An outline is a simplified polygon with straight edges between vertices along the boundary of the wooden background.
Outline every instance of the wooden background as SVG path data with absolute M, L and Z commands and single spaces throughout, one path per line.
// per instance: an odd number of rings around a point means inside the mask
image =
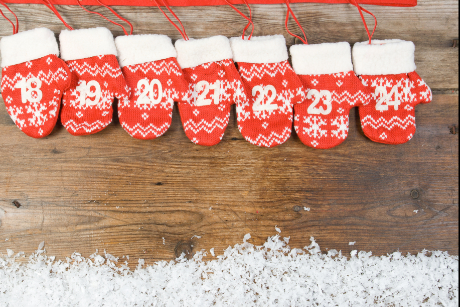
M 129 255 L 131 264 L 142 258 L 147 262 L 174 259 L 176 252 L 215 248 L 217 254 L 230 245 L 241 242 L 244 234 L 250 233 L 254 244 L 261 244 L 280 227 L 284 236 L 291 236 L 290 247 L 305 247 L 312 235 L 324 250 L 333 248 L 348 252 L 353 249 L 366 250 L 380 255 L 395 251 L 414 252 L 424 249 L 443 250 L 458 255 L 458 5 L 457 0 L 436 1 L 420 0 L 416 8 L 402 8 L 365 6 L 377 16 L 379 23 L 375 37 L 381 39 L 396 38 L 415 41 L 417 71 L 434 90 L 433 103 L 416 107 L 417 134 L 405 145 L 390 146 L 371 142 L 362 133 L 356 108 L 351 111 L 349 137 L 341 146 L 328 150 L 318 150 L 304 146 L 295 134 L 284 144 L 273 149 L 259 148 L 246 142 L 238 131 L 234 108 L 225 136 L 219 145 L 210 148 L 194 145 L 185 136 L 176 107 L 171 128 L 164 136 L 150 142 L 133 139 L 122 129 L 117 120 L 102 132 L 90 136 L 73 137 L 59 123 L 50 136 L 38 140 L 27 137 L 12 122 L 4 107 L 0 107 L 0 254 L 7 248 L 31 254 L 43 240 L 48 253 L 62 259 L 76 250 L 87 256 L 99 248 L 117 256 Z M 294 4 L 292 8 L 306 31 L 310 43 L 347 41 L 353 43 L 367 39 L 358 11 L 350 5 Z M 188 35 L 195 38 L 215 35 L 238 36 L 246 22 L 228 6 L 174 8 L 187 30 Z M 177 39 L 181 36 L 156 8 L 113 7 L 123 16 L 133 22 L 136 33 L 160 33 Z M 285 5 L 253 5 L 255 35 L 284 34 L 289 45 L 296 43 L 284 29 Z M 9 5 L 19 16 L 21 31 L 43 26 L 59 33 L 64 27 L 52 12 L 42 5 Z M 58 8 L 68 24 L 78 28 L 106 26 L 116 35 L 123 35 L 119 28 L 74 6 Z M 0 19 L 0 36 L 11 35 L 11 27 Z M 97 11 L 107 13 L 106 9 L 91 7 Z M 299 33 L 292 21 L 289 28 Z

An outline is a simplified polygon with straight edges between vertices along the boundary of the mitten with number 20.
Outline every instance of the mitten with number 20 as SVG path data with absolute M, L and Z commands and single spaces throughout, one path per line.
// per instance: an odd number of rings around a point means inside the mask
M 188 90 L 188 85 L 176 60 L 176 51 L 169 37 L 162 35 L 130 35 L 116 37 L 115 42 L 119 55 L 118 57 L 123 74 L 132 94 L 130 99 L 119 100 L 118 109 L 119 120 L 123 128 L 132 136 L 139 139 L 153 139 L 162 135 L 167 131 L 171 124 L 174 101 L 178 101 Z
M 321 149 L 326 149 L 334 147 L 342 143 L 348 135 L 349 123 L 349 113 L 351 108 L 367 103 L 369 96 L 367 88 L 363 86 L 353 71 L 353 66 L 351 60 L 351 47 L 347 42 L 329 43 L 306 45 L 295 45 L 290 48 L 294 70 L 302 81 L 306 91 L 306 102 L 294 106 L 295 115 L 294 126 L 301 141 L 308 146 Z
M 112 105 L 114 97 L 121 99 L 129 99 L 130 94 L 117 60 L 117 52 L 112 34 L 108 29 L 103 27 L 87 29 L 75 30 L 63 30 L 60 35 L 61 55 L 68 65 L 72 74 L 72 82 L 70 87 L 64 94 L 61 117 L 61 121 L 65 128 L 73 135 L 86 135 L 95 133 L 102 130 L 111 123 L 113 114 Z
M 235 61 L 247 92 L 251 98 L 237 103 L 237 115 L 238 127 L 244 138 L 252 144 L 264 147 L 273 147 L 284 143 L 291 135 L 293 116 L 293 105 L 302 102 L 305 96 L 302 84 L 288 62 L 288 54 L 284 37 L 280 35 L 255 37 L 249 40 L 244 40 L 238 36 L 230 40 Z
M 56 124 L 60 107 L 60 102 L 63 92 L 70 86 L 70 72 L 66 64 L 58 58 L 59 52 L 58 46 L 53 32 L 45 28 L 38 28 L 5 37 L 1 40 L 0 47 L 2 55 L 2 76 L 1 87 L 5 105 L 10 116 L 15 123 L 26 135 L 36 138 L 44 137 L 50 134 Z
M 431 90 L 415 71 L 414 55 L 415 47 L 411 41 L 393 40 L 373 40 L 371 45 L 367 42 L 356 43 L 353 48 L 353 56 L 354 70 L 359 76 L 363 84 L 368 87 L 372 95 L 369 103 L 359 107 L 359 111 L 362 129 L 366 136 L 373 141 L 388 144 L 403 144 L 412 138 L 416 131 L 415 118 L 415 106 L 420 103 L 429 103 L 432 99 Z

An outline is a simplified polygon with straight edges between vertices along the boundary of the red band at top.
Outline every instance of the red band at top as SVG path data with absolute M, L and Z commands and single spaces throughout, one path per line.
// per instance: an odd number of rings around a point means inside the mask
M 226 0 L 168 0 L 168 6 L 200 6 L 223 5 L 227 5 Z M 369 4 L 374 5 L 389 6 L 412 7 L 417 5 L 417 0 L 359 0 L 358 4 Z M 111 6 L 119 5 L 130 6 L 155 6 L 154 2 L 150 0 L 105 0 L 104 4 Z M 314 3 L 327 3 L 336 4 L 345 3 L 349 4 L 350 0 L 290 0 L 290 3 L 303 3 L 307 2 Z M 279 4 L 284 3 L 284 0 L 247 0 L 251 4 Z M 8 0 L 4 3 L 20 3 L 43 4 L 42 0 Z M 53 0 L 52 3 L 56 5 L 77 5 L 75 0 Z M 82 5 L 100 5 L 97 0 L 81 0 Z M 233 0 L 231 4 L 244 4 L 244 0 Z

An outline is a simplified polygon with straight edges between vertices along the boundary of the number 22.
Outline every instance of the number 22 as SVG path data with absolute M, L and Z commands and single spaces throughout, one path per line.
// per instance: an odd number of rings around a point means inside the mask
M 253 105 L 253 110 L 254 112 L 263 111 L 270 111 L 275 110 L 279 107 L 275 104 L 271 104 L 274 100 L 276 97 L 276 91 L 275 87 L 271 85 L 268 85 L 264 87 L 262 86 L 254 86 L 252 90 L 252 95 L 255 96 L 258 92 L 259 94 L 255 101 Z M 271 92 L 271 96 L 269 96 L 266 104 L 262 104 L 263 99 L 264 101 L 265 96 L 268 96 L 269 92 Z

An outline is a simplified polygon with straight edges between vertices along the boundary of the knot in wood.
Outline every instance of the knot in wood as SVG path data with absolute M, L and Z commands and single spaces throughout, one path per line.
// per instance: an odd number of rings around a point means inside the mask
M 193 255 L 193 246 L 191 241 L 184 242 L 180 241 L 181 242 L 178 242 L 175 248 L 175 254 L 176 258 L 179 258 L 183 253 L 187 259 L 191 259 Z
M 301 207 L 299 206 L 294 206 L 293 209 L 295 212 L 299 212 L 301 209 Z
M 419 197 L 419 191 L 417 189 L 413 189 L 410 193 L 411 197 L 414 199 L 418 199 Z

